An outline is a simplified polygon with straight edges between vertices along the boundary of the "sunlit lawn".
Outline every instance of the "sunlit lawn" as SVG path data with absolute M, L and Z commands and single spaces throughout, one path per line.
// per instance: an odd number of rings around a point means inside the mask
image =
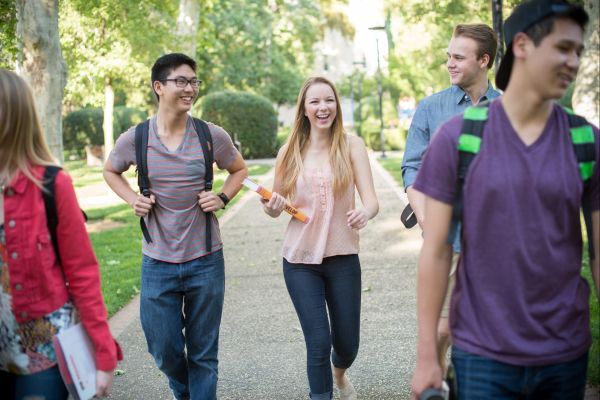
M 588 375 L 588 381 L 596 385 L 600 385 L 600 303 L 598 297 L 594 295 L 594 284 L 591 275 L 589 264 L 589 258 L 586 250 L 586 256 L 584 257 L 583 276 L 587 279 L 591 289 L 590 302 L 590 325 L 593 338 L 593 342 L 589 352 Z M 587 249 L 587 242 L 584 247 Z
M 103 181 L 102 172 L 102 167 L 88 167 L 85 160 L 76 160 L 74 161 L 65 161 L 64 167 L 69 173 L 73 180 L 73 185 L 77 188 L 83 187 L 89 185 L 98 184 Z M 131 168 L 123 174 L 129 178 L 135 177 L 135 168 Z
M 89 234 L 100 265 L 102 280 L 102 291 L 109 315 L 113 315 L 128 302 L 140 291 L 141 242 L 141 232 L 139 224 L 139 218 L 135 217 L 130 207 L 125 204 L 100 208 L 86 209 L 89 222 L 107 220 L 123 223 L 118 227 Z M 255 176 L 262 175 L 270 170 L 270 165 L 251 165 L 249 169 L 249 176 Z M 226 177 L 226 172 L 215 172 L 214 191 L 219 192 Z M 88 177 L 88 182 L 102 182 L 94 175 L 99 175 L 102 171 L 93 169 L 87 171 L 82 167 L 82 175 Z M 235 203 L 247 189 L 243 188 L 239 194 L 231 200 L 227 209 Z M 216 216 L 221 216 L 226 210 L 220 210 Z M 76 181 L 73 171 L 69 170 Z
M 378 158 L 379 163 L 393 176 L 400 186 L 403 186 L 403 182 L 401 172 L 401 167 L 402 157 L 398 156 L 389 156 L 385 158 Z
M 600 385 L 600 304 L 597 296 L 593 295 L 593 289 L 590 298 L 590 322 L 593 339 L 593 344 L 589 352 L 588 381 L 595 385 Z M 401 157 L 390 157 L 378 160 L 383 167 L 392 175 L 399 185 L 402 185 L 401 168 Z M 590 288 L 594 287 L 589 266 L 589 258 L 586 251 L 582 270 L 582 274 L 589 282 Z M 584 248 L 587 249 L 587 243 Z

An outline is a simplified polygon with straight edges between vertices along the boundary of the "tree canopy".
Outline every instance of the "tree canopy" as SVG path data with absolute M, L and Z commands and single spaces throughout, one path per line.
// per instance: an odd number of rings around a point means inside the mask
M 462 23 L 485 23 L 492 27 L 492 10 L 490 1 L 448 0 L 427 1 L 415 0 L 385 0 L 386 9 L 390 14 L 390 29 L 394 42 L 393 51 L 389 56 L 389 74 L 388 87 L 393 96 L 400 93 L 404 96 L 420 98 L 449 86 L 446 66 L 446 50 L 455 25 Z M 503 14 L 505 19 L 520 0 L 503 0 Z
M 352 39 L 355 31 L 342 7 L 348 0 L 147 0 L 141 2 L 137 0 L 60 0 L 58 18 L 61 48 L 68 68 L 68 76 L 63 105 L 63 114 L 84 107 L 98 107 L 104 109 L 106 130 L 113 126 L 110 120 L 114 106 L 129 106 L 149 111 L 155 106 L 149 80 L 150 69 L 155 59 L 168 52 L 186 52 L 198 61 L 198 77 L 204 81 L 200 95 L 223 90 L 245 91 L 264 96 L 274 104 L 294 103 L 301 83 L 313 69 L 318 50 L 315 45 L 323 38 L 327 30 L 335 30 Z M 397 106 L 400 97 L 421 98 L 447 86 L 446 48 L 455 24 L 481 22 L 492 25 L 492 1 L 446 0 L 427 1 L 417 0 L 384 0 L 388 46 L 388 61 L 382 77 L 386 100 Z M 15 0 L 0 0 L 0 66 L 13 70 L 19 53 Z M 374 77 L 360 76 L 364 86 L 357 88 L 356 79 L 338 83 L 345 94 L 367 93 L 375 86 Z M 503 4 L 504 18 L 518 4 L 519 0 L 494 0 Z M 114 136 L 107 132 L 107 141 Z
M 16 11 L 16 5 L 14 0 L 0 0 L 0 66 L 9 69 L 14 68 L 17 52 L 16 27 L 17 22 Z
M 87 106 L 103 107 L 107 82 L 114 88 L 116 103 L 149 108 L 152 102 L 149 80 L 150 67 L 155 59 L 167 52 L 196 50 L 191 56 L 197 59 L 201 78 L 205 82 L 201 94 L 224 89 L 244 90 L 263 95 L 278 104 L 294 101 L 301 82 L 310 71 L 314 60 L 314 44 L 323 37 L 326 28 L 335 29 L 350 37 L 355 33 L 346 16 L 338 8 L 348 0 L 233 0 L 225 1 L 203 0 L 150 0 L 142 2 L 135 0 L 100 0 L 92 2 L 81 0 L 60 0 L 59 5 L 59 25 L 61 46 L 68 68 L 68 78 L 64 101 L 65 111 Z M 0 0 L 0 65 L 13 70 L 18 51 L 15 0 Z M 181 33 L 181 21 L 190 16 L 181 16 L 182 11 L 199 13 L 197 27 L 192 22 L 185 32 Z M 188 45 L 192 34 L 195 47 Z
M 104 89 L 107 84 L 111 84 L 120 96 L 117 103 L 143 107 L 150 100 L 150 68 L 155 58 L 167 51 L 174 38 L 170 29 L 175 23 L 176 6 L 169 7 L 169 2 L 149 0 L 141 2 L 134 0 L 101 0 L 93 2 L 82 0 L 65 0 L 60 2 L 59 22 L 62 48 L 68 67 L 69 74 L 66 90 L 65 106 L 69 108 L 78 108 L 84 106 L 103 107 L 105 99 Z
M 352 35 L 353 31 L 342 13 L 336 12 L 334 5 L 340 1 L 324 0 L 320 2 L 304 0 L 293 1 L 275 0 L 232 0 L 215 2 L 202 13 L 200 24 L 200 42 L 196 56 L 200 63 L 200 73 L 208 91 L 227 89 L 245 90 L 258 93 L 278 104 L 294 102 L 301 83 L 312 67 L 314 60 L 314 45 L 323 35 L 325 26 L 333 27 L 348 35 Z

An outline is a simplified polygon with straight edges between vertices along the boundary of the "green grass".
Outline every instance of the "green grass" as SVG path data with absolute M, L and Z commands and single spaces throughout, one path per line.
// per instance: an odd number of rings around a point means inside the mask
M 65 161 L 64 166 L 65 170 L 69 172 L 70 176 L 72 177 L 73 183 L 76 188 L 79 188 L 90 185 L 99 184 L 103 182 L 102 171 L 102 167 L 88 167 L 85 160 L 76 160 L 74 161 Z M 261 175 L 267 172 L 271 169 L 271 166 L 263 164 L 249 165 L 249 175 Z M 135 177 L 135 168 L 131 168 L 123 174 L 130 179 Z
M 103 182 L 102 171 L 102 167 L 88 167 L 85 160 L 76 160 L 74 161 L 65 161 L 64 166 L 65 169 L 72 178 L 74 186 L 78 188 L 90 185 L 98 184 Z M 131 168 L 124 175 L 130 178 L 135 176 L 135 169 Z
M 85 209 L 86 213 L 90 222 L 107 220 L 122 223 L 123 226 L 89 234 L 100 265 L 102 280 L 102 291 L 109 315 L 113 315 L 139 293 L 140 285 L 141 247 L 141 231 L 139 225 L 139 219 L 133 213 L 131 207 L 126 204 L 120 204 L 101 208 Z M 268 165 L 251 165 L 249 169 L 249 176 L 257 176 L 265 174 L 272 168 Z M 215 172 L 213 191 L 219 192 L 228 174 L 224 171 Z M 81 167 L 74 169 L 83 176 L 90 176 L 89 182 L 95 182 L 96 178 L 92 176 L 102 173 L 94 168 Z M 230 207 L 236 203 L 248 189 L 242 188 L 238 195 L 232 199 L 226 210 L 220 210 L 216 213 L 218 217 L 222 216 Z M 74 174 L 69 170 L 75 181 Z
M 248 166 L 249 176 L 256 176 L 265 174 L 270 171 L 272 167 L 270 165 L 262 164 L 256 164 Z
M 594 284 L 591 275 L 589 264 L 589 258 L 587 255 L 587 242 L 584 247 L 586 254 L 583 261 L 582 274 L 588 281 L 591 289 L 590 302 L 590 326 L 593 339 L 593 343 L 589 353 L 589 358 L 587 378 L 590 383 L 597 386 L 600 385 L 600 305 L 598 297 L 594 293 Z M 383 167 L 392 175 L 399 185 L 403 185 L 401 174 L 401 157 L 389 157 L 387 158 L 378 160 Z
M 401 166 L 402 158 L 397 156 L 393 157 L 388 156 L 384 159 L 378 158 L 379 163 L 391 174 L 400 186 L 403 186 L 403 183 L 401 171 Z
M 595 287 L 591 275 L 589 263 L 589 257 L 587 254 L 587 242 L 584 247 L 586 250 L 586 254 L 583 263 L 582 274 L 588 281 L 590 288 L 590 325 L 593 343 L 589 351 L 589 358 L 587 378 L 590 383 L 597 386 L 600 386 L 600 303 L 598 297 L 594 293 L 594 289 Z
M 139 220 L 134 217 L 131 222 L 121 227 L 102 232 L 91 233 L 90 237 L 99 262 L 102 280 L 102 291 L 109 315 L 113 315 L 128 302 L 139 292 L 140 284 L 141 242 L 141 232 L 139 228 Z M 133 215 L 129 207 L 124 204 L 123 209 Z

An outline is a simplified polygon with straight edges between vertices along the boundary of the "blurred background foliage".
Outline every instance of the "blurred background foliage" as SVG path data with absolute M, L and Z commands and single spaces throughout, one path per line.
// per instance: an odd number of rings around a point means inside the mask
M 106 127 L 107 113 L 113 116 L 111 137 L 115 137 L 128 127 L 116 110 L 135 109 L 135 115 L 150 115 L 156 106 L 149 79 L 151 65 L 158 56 L 170 52 L 185 52 L 198 60 L 198 76 L 202 81 L 199 104 L 207 94 L 227 91 L 251 93 L 268 100 L 276 109 L 281 105 L 293 106 L 301 83 L 313 72 L 319 43 L 328 30 L 335 30 L 351 41 L 356 31 L 343 9 L 349 0 L 160 0 L 95 0 L 61 0 L 57 5 L 61 48 L 69 71 L 63 102 L 63 139 L 66 151 L 84 154 L 76 146 L 101 143 L 99 110 Z M 353 101 L 354 130 L 375 150 L 380 147 L 379 130 L 378 80 L 381 79 L 386 149 L 403 149 L 409 119 L 403 119 L 399 104 L 402 99 L 419 100 L 450 85 L 446 68 L 446 48 L 455 24 L 481 22 L 493 25 L 491 1 L 449 0 L 383 0 L 387 50 L 381 73 L 368 75 L 365 70 L 357 67 L 347 77 L 336 82 L 341 94 Z M 19 42 L 16 31 L 17 18 L 15 0 L 0 0 L 0 66 L 15 70 L 19 55 Z M 520 0 L 503 0 L 503 17 L 507 16 Z M 275 148 L 285 139 L 285 128 L 275 128 Z M 247 151 L 251 154 L 258 152 L 274 153 L 269 146 Z M 566 105 L 571 104 L 572 88 L 560 102 Z M 85 114 L 89 123 L 81 125 Z M 273 135 L 270 129 L 266 134 L 270 139 Z M 489 77 L 493 83 L 493 69 Z

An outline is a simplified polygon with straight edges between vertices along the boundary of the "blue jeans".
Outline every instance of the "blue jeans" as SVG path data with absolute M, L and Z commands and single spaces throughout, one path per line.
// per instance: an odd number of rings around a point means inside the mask
M 456 372 L 458 399 L 509 399 L 538 400 L 566 399 L 575 400 L 584 398 L 588 360 L 588 352 L 571 362 L 532 367 L 523 367 L 495 361 L 489 358 L 468 353 L 453 346 L 452 353 L 452 362 Z
M 149 350 L 159 368 L 168 378 L 170 387 L 178 400 L 215 400 L 218 374 L 218 362 L 217 358 L 219 333 L 224 297 L 224 262 L 222 250 L 210 254 L 185 263 L 170 263 L 157 260 L 144 255 L 142 263 L 140 313 L 141 322 Z
M 361 294 L 361 271 L 358 255 L 348 255 L 328 257 L 319 265 L 289 263 L 284 258 L 283 263 L 284 276 L 287 288 L 301 324 L 307 349 L 307 370 L 311 399 L 330 399 L 332 395 L 332 380 L 331 361 L 335 367 L 344 369 L 351 366 L 358 352 L 359 343 Z
M 64 384 L 57 366 L 44 371 L 29 375 L 17 375 L 0 371 L 0 390 L 2 399 L 13 400 L 26 400 L 30 398 L 38 400 L 66 400 L 69 394 Z

